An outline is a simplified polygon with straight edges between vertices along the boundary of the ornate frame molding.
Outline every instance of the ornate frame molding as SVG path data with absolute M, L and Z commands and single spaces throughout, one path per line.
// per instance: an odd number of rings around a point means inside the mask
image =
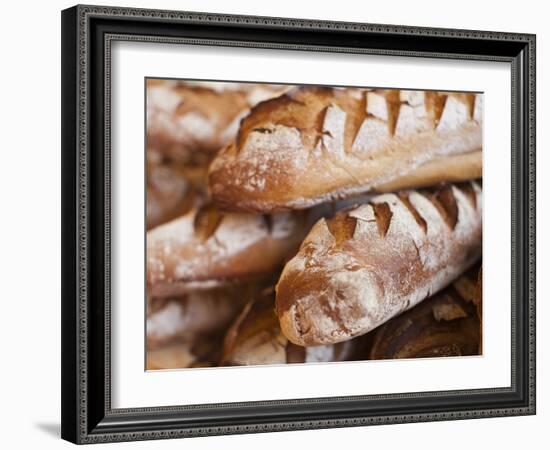
M 322 428 L 535 414 L 535 35 L 524 34 L 293 19 L 93 6 L 77 6 L 63 12 L 64 43 L 63 58 L 64 93 L 63 104 L 63 190 L 71 190 L 64 194 L 63 305 L 63 377 L 72 380 L 63 390 L 62 437 L 77 443 L 90 443 Z M 327 405 L 351 400 L 345 397 L 174 407 L 112 410 L 110 398 L 110 83 L 111 43 L 116 40 L 232 46 L 461 59 L 477 59 L 509 62 L 512 66 L 512 136 L 514 177 L 512 187 L 513 207 L 512 215 L 513 271 L 512 301 L 526 302 L 524 317 L 517 317 L 515 304 L 512 313 L 513 338 L 512 349 L 512 386 L 508 388 L 352 397 L 367 402 L 395 399 L 412 402 L 425 398 L 452 397 L 474 398 L 478 395 L 518 394 L 519 382 L 524 389 L 519 398 L 503 406 L 496 404 L 491 407 L 379 415 L 375 413 L 351 417 L 326 417 L 304 420 L 284 420 L 261 423 L 204 425 L 168 426 L 170 415 L 200 410 L 205 417 L 211 409 L 259 407 L 279 408 L 310 405 Z M 170 25 L 238 25 L 253 33 L 261 29 L 275 32 L 313 30 L 381 36 L 458 39 L 462 42 L 470 40 L 473 51 L 483 41 L 500 42 L 503 48 L 511 48 L 510 54 L 483 54 L 478 51 L 448 53 L 438 50 L 392 49 L 295 43 L 280 43 L 246 40 L 156 36 L 139 33 L 106 32 L 100 36 L 103 46 L 102 67 L 98 68 L 92 41 L 92 24 L 99 19 L 124 23 L 132 19 L 145 25 L 154 22 Z M 98 262 L 89 256 L 92 251 L 90 235 L 98 220 L 103 222 L 104 311 L 103 322 L 97 329 L 103 332 L 104 362 L 103 408 L 91 405 L 90 396 L 97 388 L 91 388 L 89 348 L 99 343 L 90 330 L 98 324 L 89 321 L 92 283 L 90 267 Z M 93 180 L 90 159 L 92 132 L 91 95 L 98 95 L 91 80 L 104 69 L 103 104 L 104 108 L 102 180 Z M 91 205 L 91 197 L 98 198 L 91 190 L 91 183 L 103 183 L 102 218 Z M 516 341 L 517 332 L 525 337 L 525 352 Z M 522 290 L 529 293 L 523 299 L 514 295 Z M 525 273 L 518 273 L 518 262 Z M 518 362 L 522 373 L 515 373 Z

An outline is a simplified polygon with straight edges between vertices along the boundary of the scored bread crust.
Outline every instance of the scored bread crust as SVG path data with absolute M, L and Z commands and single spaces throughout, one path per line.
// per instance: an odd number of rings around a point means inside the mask
M 211 194 L 216 203 L 230 210 L 266 212 L 305 208 L 329 200 L 339 199 L 366 192 L 406 174 L 437 157 L 441 158 L 481 151 L 482 96 L 477 94 L 394 90 L 374 90 L 344 89 L 308 86 L 295 88 L 278 97 L 260 103 L 242 120 L 236 140 L 224 148 L 216 155 L 209 168 L 209 186 Z M 461 180 L 479 177 L 479 173 L 463 171 Z
M 148 231 L 147 236 L 147 286 L 149 294 L 154 297 L 179 296 L 192 289 L 213 287 L 225 284 L 270 276 L 294 255 L 313 222 L 320 216 L 314 211 L 299 211 L 288 213 L 282 213 L 271 216 L 221 212 L 210 203 L 199 208 L 193 208 L 184 215 L 172 221 Z
M 172 160 L 200 166 L 207 164 L 215 152 L 232 140 L 236 135 L 240 121 L 256 103 L 280 94 L 286 90 L 286 86 L 241 83 L 237 85 L 231 83 L 182 82 L 157 80 L 153 79 L 147 81 L 147 147 L 154 147 Z
M 480 186 L 474 181 L 461 184 L 448 185 L 429 191 L 404 191 L 376 196 L 367 203 L 338 213 L 331 219 L 318 221 L 303 242 L 297 255 L 285 265 L 276 288 L 276 307 L 282 330 L 289 340 L 299 345 L 315 345 L 339 342 L 367 333 L 392 317 L 413 306 L 443 288 L 476 261 L 481 253 L 481 238 L 482 194 Z
M 356 339 L 333 345 L 301 347 L 289 342 L 286 337 L 282 334 L 274 306 L 274 290 L 271 288 L 266 290 L 248 303 L 228 330 L 224 342 L 224 349 L 220 365 L 254 365 L 343 361 L 352 357 L 354 352 L 361 345 Z

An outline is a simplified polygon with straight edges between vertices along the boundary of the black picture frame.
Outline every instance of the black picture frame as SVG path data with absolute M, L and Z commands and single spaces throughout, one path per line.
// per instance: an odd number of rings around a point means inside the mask
M 322 428 L 535 414 L 535 35 L 526 34 L 273 18 L 78 5 L 62 12 L 62 438 L 77 443 L 90 443 Z M 423 393 L 301 399 L 243 403 L 126 409 L 112 409 L 110 397 L 110 117 L 110 45 L 115 40 L 152 41 L 162 43 L 192 42 L 198 45 L 217 45 L 457 59 L 466 59 L 507 62 L 511 65 L 512 87 L 512 188 L 510 194 L 512 198 L 512 370 L 510 387 Z

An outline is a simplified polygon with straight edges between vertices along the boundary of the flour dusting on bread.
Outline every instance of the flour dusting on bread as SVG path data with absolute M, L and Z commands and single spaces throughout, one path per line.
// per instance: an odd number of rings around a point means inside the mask
M 304 241 L 297 255 L 285 266 L 277 287 L 277 308 L 283 331 L 292 342 L 301 345 L 315 345 L 339 342 L 369 331 L 400 312 L 411 307 L 444 287 L 477 260 L 481 251 L 481 191 L 476 182 L 461 186 L 451 185 L 425 192 L 408 191 L 374 197 L 369 203 L 339 213 L 332 219 L 319 221 Z M 456 223 L 453 219 L 456 205 Z

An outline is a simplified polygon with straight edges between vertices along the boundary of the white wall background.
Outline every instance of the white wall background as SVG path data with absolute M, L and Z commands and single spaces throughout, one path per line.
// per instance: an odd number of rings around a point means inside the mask
M 0 105 L 2 131 L 0 169 L 1 215 L 0 228 L 1 244 L 0 261 L 2 312 L 0 330 L 1 357 L 0 384 L 0 442 L 3 448 L 68 448 L 69 444 L 59 439 L 60 367 L 60 10 L 73 5 L 71 1 L 56 0 L 47 2 L 11 2 L 3 5 L 0 46 L 2 59 Z M 350 0 L 331 2 L 299 2 L 292 0 L 269 2 L 208 0 L 135 0 L 98 2 L 102 4 L 230 13 L 493 30 L 537 33 L 538 37 L 538 172 L 541 176 L 538 188 L 538 272 L 539 276 L 538 305 L 539 328 L 538 333 L 538 416 L 389 426 L 218 437 L 187 440 L 117 444 L 121 448 L 174 448 L 184 446 L 191 449 L 222 447 L 231 449 L 308 447 L 323 448 L 354 446 L 377 448 L 441 448 L 445 449 L 535 447 L 538 440 L 547 441 L 544 425 L 550 422 L 550 395 L 547 387 L 550 332 L 543 322 L 550 310 L 546 298 L 549 292 L 542 279 L 549 269 L 544 250 L 548 248 L 548 214 L 544 193 L 550 187 L 545 168 L 550 167 L 547 149 L 550 145 L 547 123 L 550 117 L 548 84 L 543 82 L 550 76 L 549 64 L 550 36 L 544 3 L 533 0 L 489 2 L 466 0 L 458 2 L 424 1 L 361 2 Z

